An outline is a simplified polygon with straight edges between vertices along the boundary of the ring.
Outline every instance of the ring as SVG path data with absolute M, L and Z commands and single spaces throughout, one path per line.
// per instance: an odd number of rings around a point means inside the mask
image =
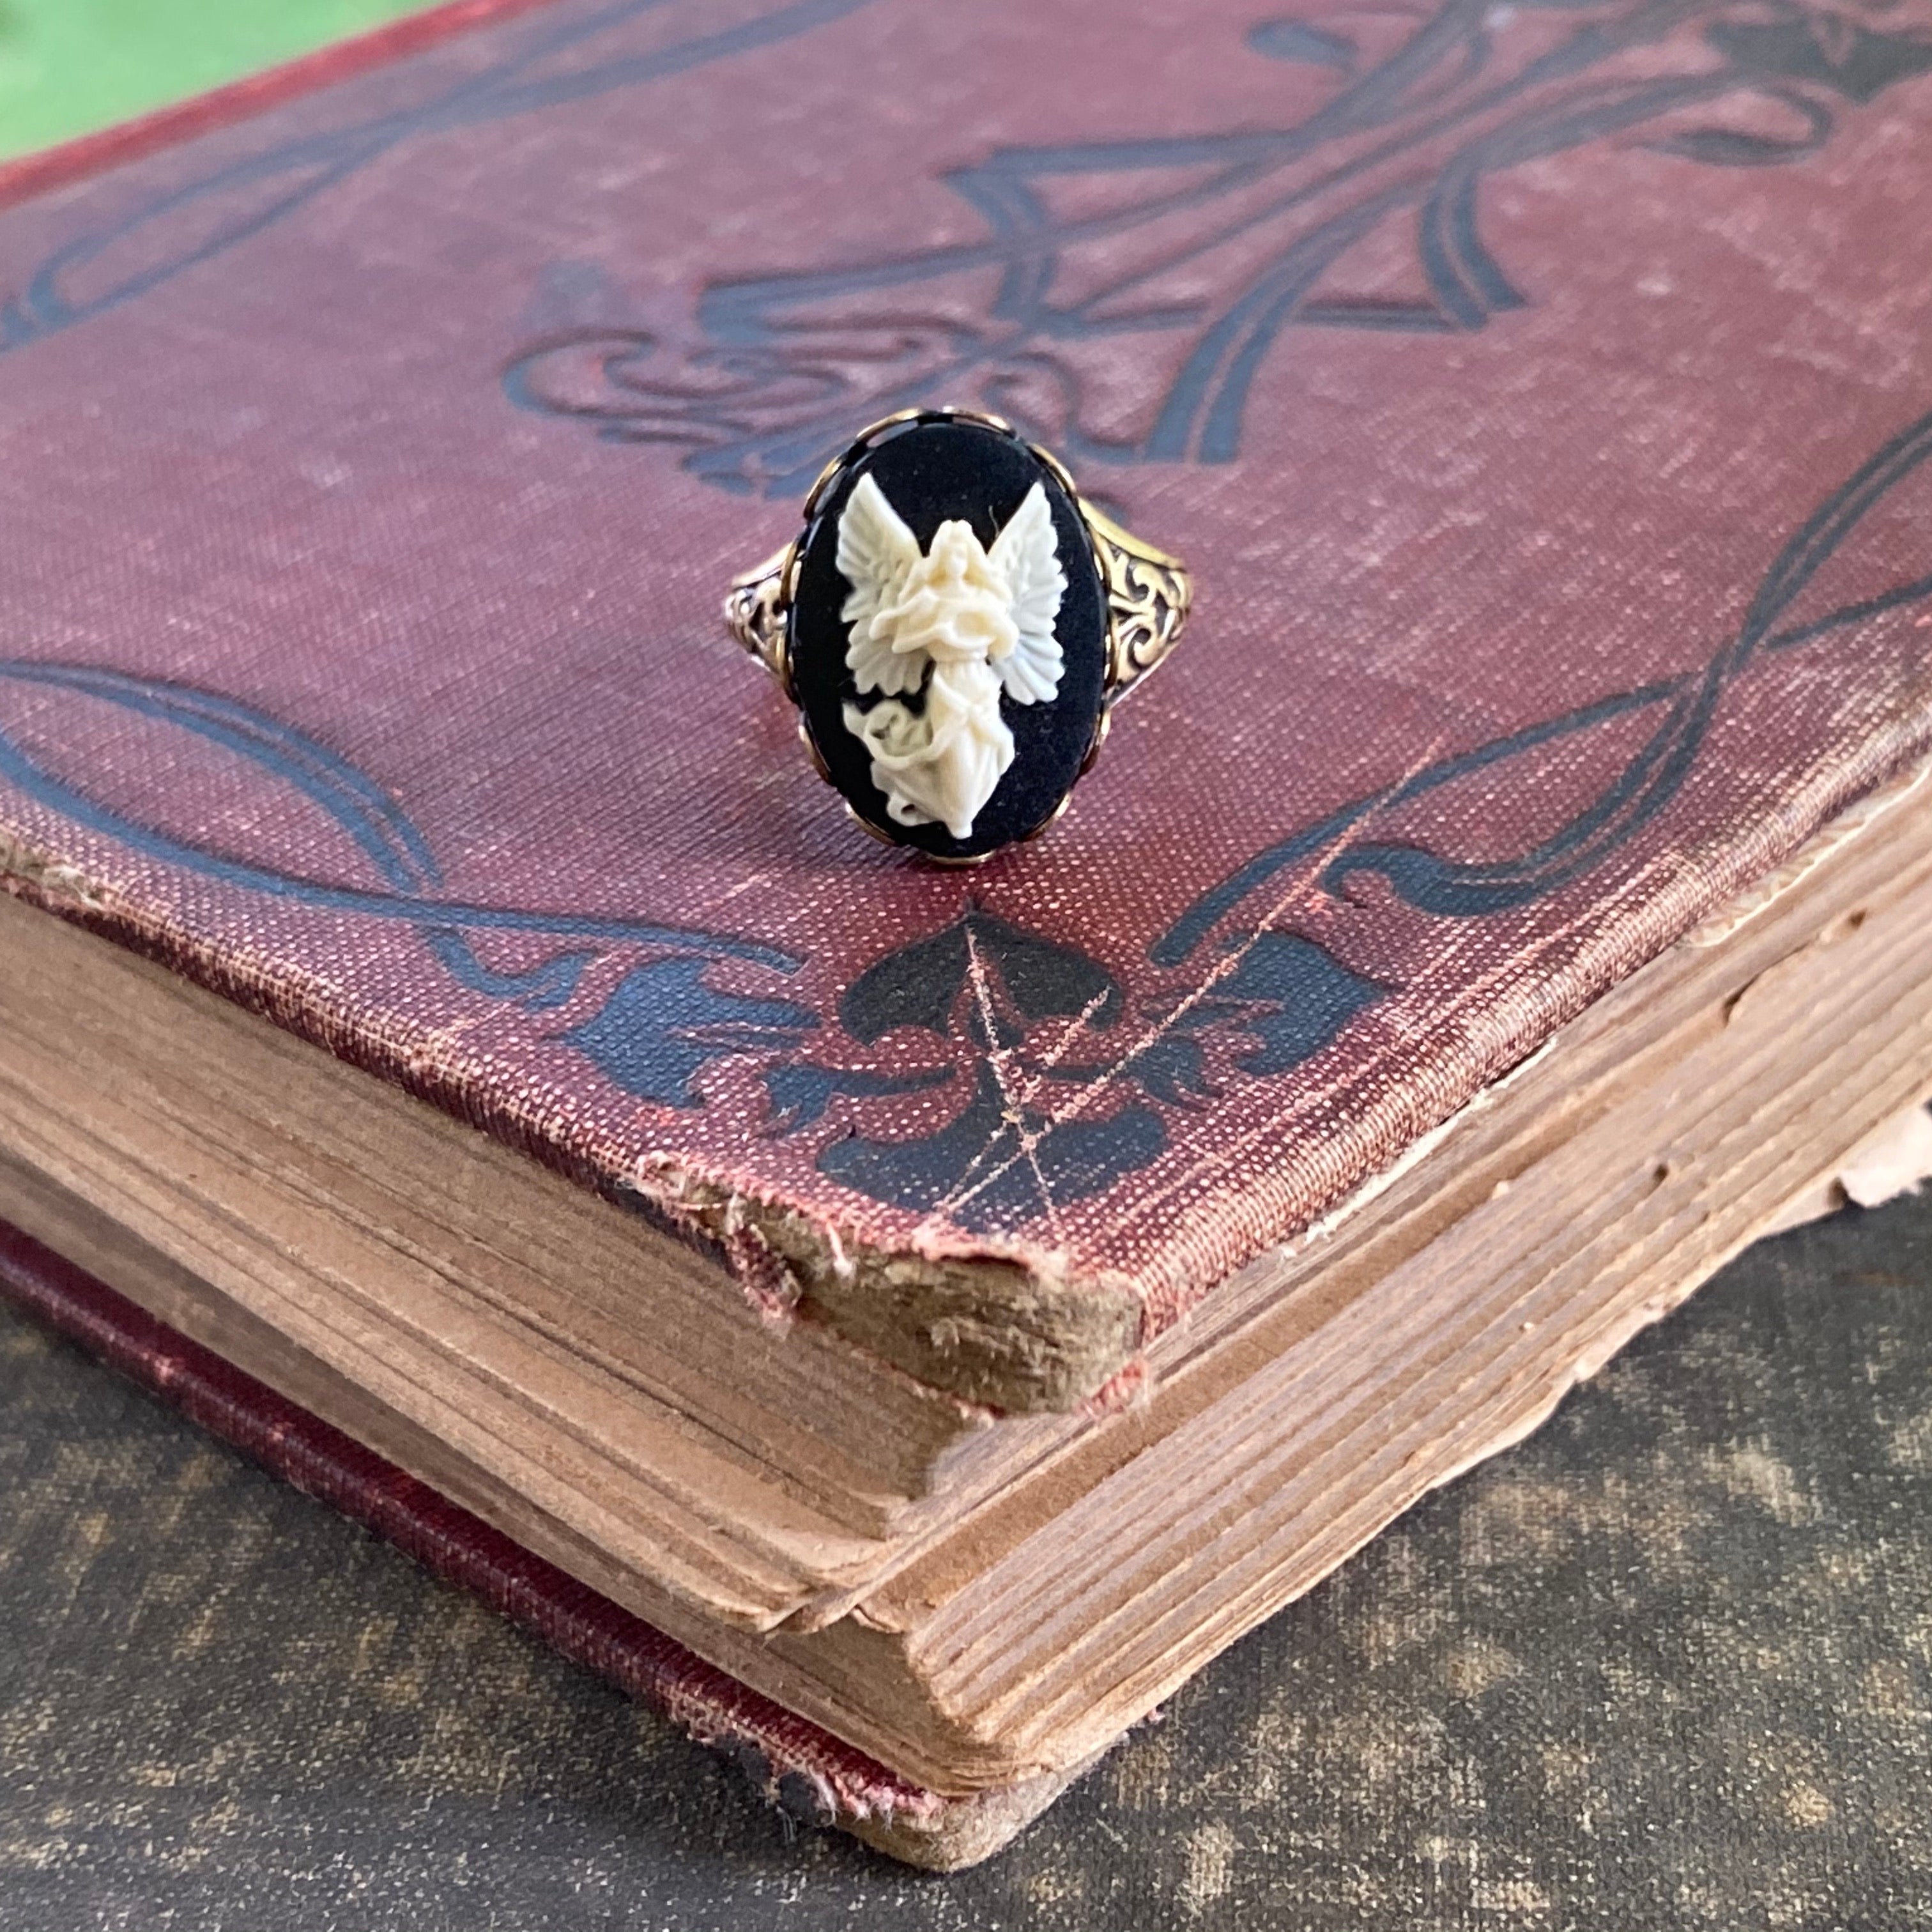
M 906 410 L 871 424 L 821 472 L 806 496 L 802 531 L 775 555 L 734 580 L 724 614 L 738 641 L 772 673 L 799 711 L 799 734 L 821 776 L 841 794 L 849 814 L 872 836 L 942 863 L 976 864 L 1006 845 L 1040 836 L 1060 816 L 1106 738 L 1114 706 L 1162 662 L 1177 641 L 1191 600 L 1191 580 L 1180 561 L 1141 542 L 1083 500 L 1064 466 L 998 417 L 951 408 Z

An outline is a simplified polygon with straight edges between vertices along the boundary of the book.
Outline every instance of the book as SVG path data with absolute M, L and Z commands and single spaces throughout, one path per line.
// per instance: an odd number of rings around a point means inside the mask
M 0 667 L 0 1216 L 176 1336 L 698 1664 L 875 1770 L 872 1834 L 932 1864 L 982 1856 L 1207 1658 L 1330 1569 L 1422 1492 L 1535 1425 L 1564 1390 L 1932 1088 L 1926 516 L 1932 412 L 1911 228 L 1932 37 L 1916 17 L 1600 8 L 1266 14 L 1215 1 L 1175 24 L 1082 4 L 940 13 L 898 0 L 554 1 L 450 8 L 190 110 L 0 172 L 0 448 L 10 655 Z M 728 578 L 788 534 L 810 479 L 868 418 L 919 403 L 994 409 L 1061 454 L 1104 510 L 1186 556 L 1199 588 L 1192 626 L 1048 836 L 967 874 L 923 866 L 857 837 L 796 750 L 791 711 L 738 653 L 718 614 Z

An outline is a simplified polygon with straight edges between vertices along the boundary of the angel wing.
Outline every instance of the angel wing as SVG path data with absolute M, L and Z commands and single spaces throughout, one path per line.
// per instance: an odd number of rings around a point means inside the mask
M 988 558 L 1002 572 L 1009 588 L 1010 612 L 1018 634 L 1017 644 L 998 664 L 1006 694 L 1018 704 L 1049 701 L 1054 697 L 1063 670 L 1063 652 L 1054 634 L 1054 623 L 1066 585 L 1052 512 L 1041 484 L 1036 482 L 994 540 Z
M 922 554 L 917 540 L 869 472 L 861 477 L 840 515 L 836 550 L 837 568 L 852 587 L 840 613 L 849 630 L 847 659 L 861 694 L 874 690 L 894 695 L 917 688 L 925 676 L 928 659 L 922 651 L 893 652 L 890 638 L 874 639 L 871 628 L 876 613 L 892 602 Z

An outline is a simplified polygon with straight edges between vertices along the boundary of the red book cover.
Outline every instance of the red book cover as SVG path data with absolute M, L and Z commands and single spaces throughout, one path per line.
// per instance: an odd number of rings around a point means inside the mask
M 1315 1217 L 1927 740 L 1932 381 L 1921 211 L 1932 160 L 1932 16 L 1802 0 L 1303 8 L 1208 0 L 1184 10 L 854 0 L 563 0 L 482 9 L 282 88 L 0 178 L 1 520 L 0 805 L 8 880 L 580 1178 L 701 1223 L 694 1198 L 742 1203 L 730 1256 L 754 1292 L 789 1292 L 757 1214 L 782 1209 L 845 1250 L 1007 1258 L 1054 1282 L 1131 1298 L 1150 1337 L 1238 1265 Z M 894 407 L 944 401 L 998 410 L 1060 453 L 1103 508 L 1190 560 L 1199 587 L 1192 626 L 1050 835 L 970 873 L 934 870 L 858 838 L 796 752 L 793 716 L 720 624 L 724 584 L 791 532 L 805 484 L 861 424 Z

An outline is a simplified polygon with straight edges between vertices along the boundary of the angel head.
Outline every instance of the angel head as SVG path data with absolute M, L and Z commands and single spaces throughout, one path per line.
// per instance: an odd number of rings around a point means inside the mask
M 936 662 L 970 659 L 994 662 L 1007 657 L 1018 641 L 1006 579 L 964 520 L 948 520 L 938 526 L 926 555 L 910 564 L 889 602 L 874 610 L 869 620 L 869 640 L 881 642 L 896 654 L 922 652 Z M 878 490 L 868 475 L 860 486 Z

